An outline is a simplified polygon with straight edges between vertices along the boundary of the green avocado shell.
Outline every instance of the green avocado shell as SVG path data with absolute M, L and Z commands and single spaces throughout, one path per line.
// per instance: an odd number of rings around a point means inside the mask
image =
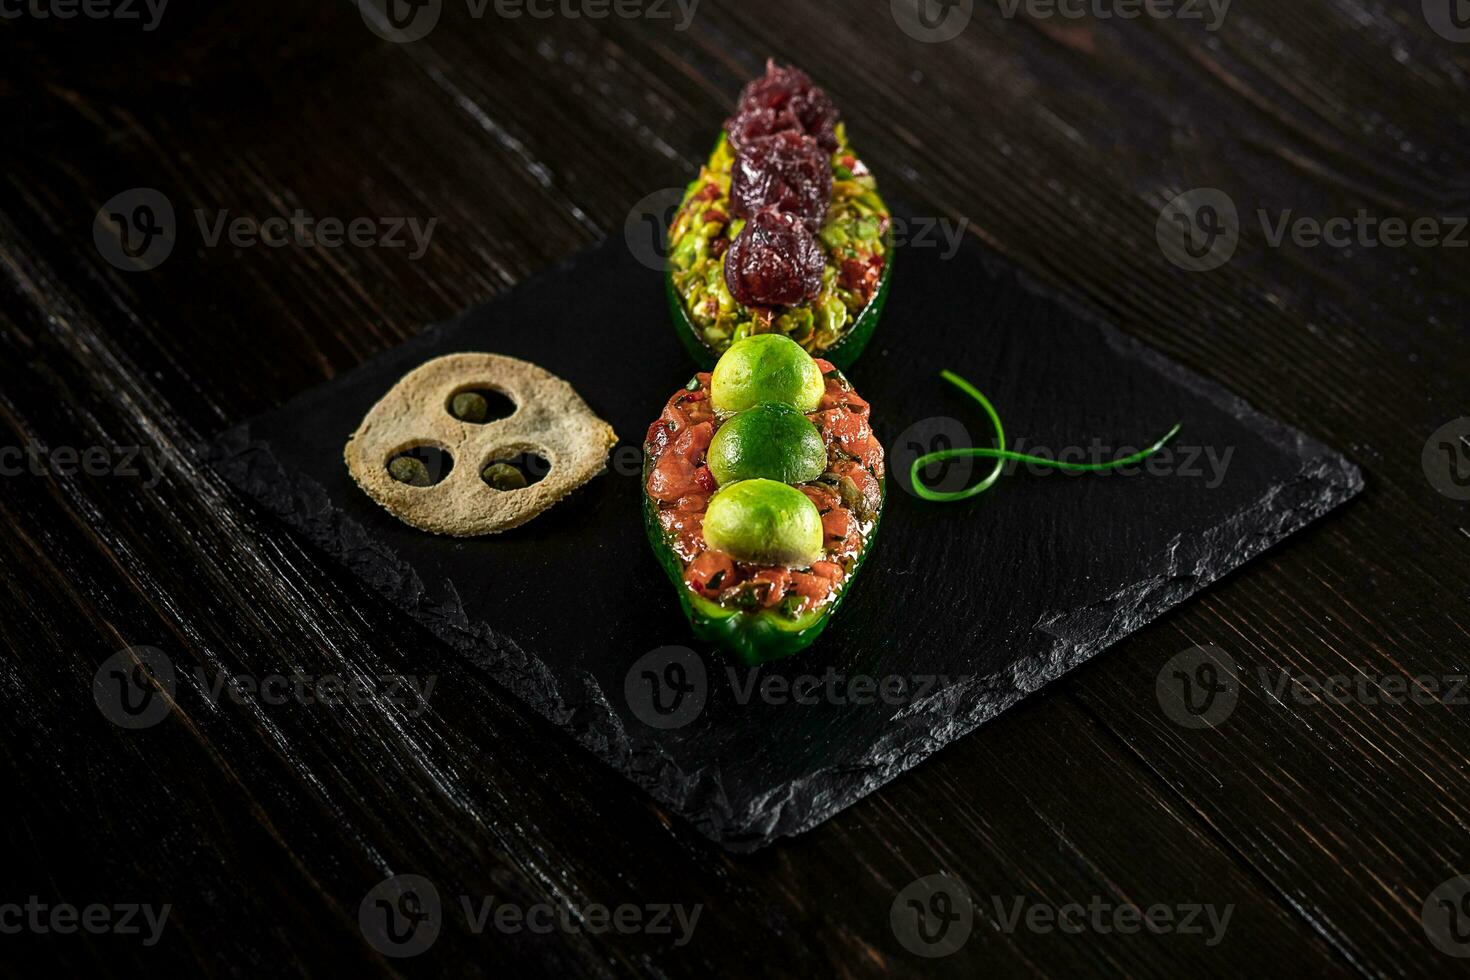
M 891 230 L 889 236 L 888 257 L 874 296 L 858 315 L 849 329 L 837 343 L 823 352 L 814 352 L 813 356 L 827 360 L 840 370 L 846 370 L 854 364 L 866 348 L 881 318 L 888 294 L 895 255 Z M 679 338 L 700 369 L 706 371 L 712 370 L 719 356 L 700 336 L 696 327 L 689 317 L 673 281 L 672 269 L 665 272 L 665 285 L 669 308 Z
M 757 611 L 731 610 L 690 592 L 684 581 L 684 564 L 670 546 L 658 518 L 658 503 L 646 493 L 652 460 L 646 452 L 643 470 L 643 505 L 645 530 L 654 553 L 674 587 L 685 615 L 698 639 L 714 644 L 750 666 L 785 658 L 804 650 L 818 639 L 850 590 L 875 543 L 886 493 L 886 480 L 879 481 L 882 492 L 878 514 L 874 516 L 872 529 L 851 573 L 843 581 L 830 602 L 820 609 L 809 611 L 793 618 L 769 609 Z

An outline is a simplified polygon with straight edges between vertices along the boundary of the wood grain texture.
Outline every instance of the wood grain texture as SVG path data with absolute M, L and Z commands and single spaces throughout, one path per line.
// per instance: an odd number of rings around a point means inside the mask
M 0 643 L 11 706 L 0 725 L 12 867 L 0 900 L 172 903 L 164 941 L 148 949 L 129 936 L 7 936 L 0 959 L 16 975 L 32 946 L 61 970 L 127 974 L 161 966 L 225 973 L 420 972 L 679 976 L 772 968 L 784 974 L 1221 975 L 1261 972 L 1384 977 L 1445 975 L 1459 965 L 1427 942 L 1419 910 L 1431 888 L 1470 869 L 1470 780 L 1464 704 L 1302 704 L 1270 694 L 1280 676 L 1452 677 L 1466 673 L 1470 517 L 1426 480 L 1419 455 L 1430 432 L 1467 412 L 1464 250 L 1270 247 L 1253 214 L 1433 216 L 1470 208 L 1470 47 L 1435 36 L 1414 0 L 1236 1 L 1218 33 L 1186 22 L 1007 19 L 985 1 L 955 41 L 922 45 L 896 29 L 887 3 L 702 2 L 688 32 L 653 21 L 471 18 L 454 3 L 429 39 L 393 46 L 370 33 L 352 4 L 265 3 L 169 10 L 154 33 L 93 21 L 0 21 L 5 177 L 0 183 L 0 446 L 142 447 L 162 477 L 26 474 L 0 478 Z M 768 54 L 800 62 L 833 91 L 887 193 L 956 219 L 1020 265 L 1276 416 L 1346 450 L 1368 473 L 1368 493 L 1345 511 L 809 835 L 747 859 L 718 852 L 598 766 L 227 489 L 204 467 L 199 446 L 210 436 L 621 228 L 635 201 L 688 179 L 735 92 Z M 703 903 L 693 942 L 619 933 L 473 934 L 452 915 L 433 951 L 411 962 L 383 959 L 361 940 L 356 909 L 367 888 L 395 872 L 429 875 L 444 895 L 494 896 L 524 904 Z M 172 719 L 146 732 L 124 732 L 100 716 L 89 691 L 98 664 L 130 644 L 154 644 L 187 671 L 437 676 L 430 712 L 414 718 L 385 698 L 335 709 L 208 702 L 187 675 Z M 268 216 L 302 208 L 317 216 L 438 218 L 430 250 L 206 247 L 192 213 Z M 1226 938 L 1003 932 L 990 898 L 1061 902 L 1233 903 Z M 1225 189 L 1247 219 L 1239 253 L 1224 269 L 1189 275 L 1168 263 L 1154 240 L 1160 207 L 1196 186 Z M 976 932 L 955 956 L 928 962 L 905 952 L 888 926 L 889 905 L 908 882 L 943 869 L 978 896 Z M 117 192 L 156 186 L 180 213 L 181 239 L 169 261 L 149 273 L 120 273 L 92 246 L 92 216 Z M 1169 722 L 1152 692 L 1161 666 L 1200 642 L 1226 648 L 1246 677 L 1236 711 L 1215 730 L 1190 732 Z

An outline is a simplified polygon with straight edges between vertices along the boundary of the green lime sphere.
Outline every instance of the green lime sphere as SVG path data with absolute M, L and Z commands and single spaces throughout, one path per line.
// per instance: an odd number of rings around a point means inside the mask
M 711 498 L 703 523 L 703 533 L 707 545 L 739 562 L 805 567 L 821 559 L 823 552 L 823 530 L 821 517 L 814 503 L 801 491 L 782 483 L 765 479 L 752 479 L 733 483 L 721 489 Z
M 812 357 L 794 341 L 782 334 L 761 334 L 736 341 L 721 357 L 714 368 L 711 384 L 711 398 L 714 410 L 722 414 L 737 413 L 763 403 L 783 403 L 803 412 L 815 411 L 826 389 L 821 373 Z
M 805 483 L 816 479 L 826 470 L 826 447 L 818 429 L 800 412 L 786 404 L 766 403 L 742 412 L 725 422 L 716 432 L 707 452 L 708 467 L 720 486 L 742 480 L 762 478 L 788 484 Z

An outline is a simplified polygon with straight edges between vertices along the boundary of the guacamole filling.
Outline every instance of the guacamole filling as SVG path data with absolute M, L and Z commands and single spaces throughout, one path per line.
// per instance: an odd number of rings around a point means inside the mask
M 764 333 L 780 333 L 799 343 L 808 353 L 821 354 L 843 339 L 876 294 L 887 262 L 891 215 L 876 189 L 876 180 L 852 151 L 842 122 L 835 126 L 836 150 L 831 155 L 832 199 L 815 239 L 826 259 L 816 297 L 790 306 L 745 306 L 738 302 L 728 288 L 725 264 L 732 242 L 745 227 L 746 221 L 733 216 L 730 198 L 732 166 L 736 157 L 724 133 L 698 178 L 690 184 L 670 231 L 672 283 L 697 334 L 718 355 L 738 339 Z
M 840 595 L 875 530 L 881 504 L 885 453 L 870 428 L 870 407 L 831 364 L 817 358 L 825 389 L 815 410 L 804 414 L 820 435 L 825 448 L 824 471 L 814 480 L 794 486 L 814 504 L 821 521 L 822 539 L 820 557 L 799 567 L 743 562 L 707 545 L 702 527 L 712 497 L 721 489 L 706 457 L 717 432 L 734 417 L 717 416 L 711 403 L 711 373 L 702 373 L 668 400 L 658 420 L 649 429 L 645 446 L 648 462 L 646 492 L 655 503 L 666 544 L 683 565 L 684 587 L 695 596 L 732 611 L 770 611 L 793 619 L 831 604 Z

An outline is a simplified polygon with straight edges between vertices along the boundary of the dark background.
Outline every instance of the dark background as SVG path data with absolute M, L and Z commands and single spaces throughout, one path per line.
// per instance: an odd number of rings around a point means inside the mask
M 1470 46 L 1437 35 L 1416 0 L 1236 0 L 1218 33 L 1189 20 L 1005 17 L 985 0 L 956 40 L 924 44 L 899 31 L 887 3 L 701 2 L 687 32 L 666 20 L 470 17 L 454 2 L 428 39 L 391 45 L 368 30 L 353 3 L 263 3 L 168 8 L 155 32 L 121 21 L 0 19 L 0 446 L 144 448 L 162 480 L 50 472 L 0 477 L 0 626 L 7 707 L 0 717 L 7 864 L 0 901 L 170 903 L 173 914 L 156 948 L 122 935 L 0 936 L 5 964 L 39 951 L 59 973 L 186 967 L 214 974 L 364 972 L 691 974 L 758 967 L 797 973 L 1179 974 L 1441 975 L 1464 965 L 1431 946 L 1420 918 L 1426 895 L 1470 866 L 1465 705 L 1383 703 L 1378 679 L 1423 676 L 1447 685 L 1467 671 L 1468 505 L 1436 490 L 1421 460 L 1431 433 L 1468 412 L 1465 249 L 1271 246 L 1254 216 L 1462 216 L 1470 205 Z M 621 228 L 637 201 L 692 175 L 738 88 L 770 54 L 799 62 L 833 91 L 887 193 L 958 221 L 1020 266 L 1277 417 L 1348 452 L 1369 481 L 1362 499 L 810 834 L 746 858 L 722 853 L 605 770 L 224 485 L 204 464 L 204 440 Z M 155 645 L 183 668 L 259 676 L 279 672 L 436 675 L 431 711 L 415 719 L 384 699 L 338 708 L 225 704 L 134 733 L 110 724 L 91 700 L 92 675 L 112 653 L 134 643 Z M 398 872 L 429 876 L 442 892 L 566 906 L 703 903 L 693 942 L 640 934 L 471 935 L 454 915 L 430 952 L 407 962 L 382 959 L 361 938 L 356 908 L 369 887 Z M 204 247 L 191 214 L 287 215 L 300 206 L 316 216 L 439 218 L 429 253 L 411 262 L 404 248 Z M 1225 941 L 1208 948 L 1200 936 L 1003 932 L 992 898 L 1235 906 Z M 1154 231 L 1165 202 L 1197 187 L 1222 188 L 1239 204 L 1245 228 L 1234 260 L 1209 274 L 1181 272 L 1161 252 Z M 906 952 L 889 926 L 889 906 L 909 882 L 945 870 L 977 896 L 976 928 L 961 952 L 932 962 Z M 1153 691 L 1162 666 L 1196 643 L 1226 649 L 1248 678 L 1233 715 L 1215 730 L 1189 731 L 1168 719 Z M 156 270 L 122 273 L 93 246 L 92 219 L 109 198 L 135 187 L 158 188 L 180 212 L 180 244 Z M 1335 704 L 1275 700 L 1258 677 L 1365 675 L 1368 693 Z

